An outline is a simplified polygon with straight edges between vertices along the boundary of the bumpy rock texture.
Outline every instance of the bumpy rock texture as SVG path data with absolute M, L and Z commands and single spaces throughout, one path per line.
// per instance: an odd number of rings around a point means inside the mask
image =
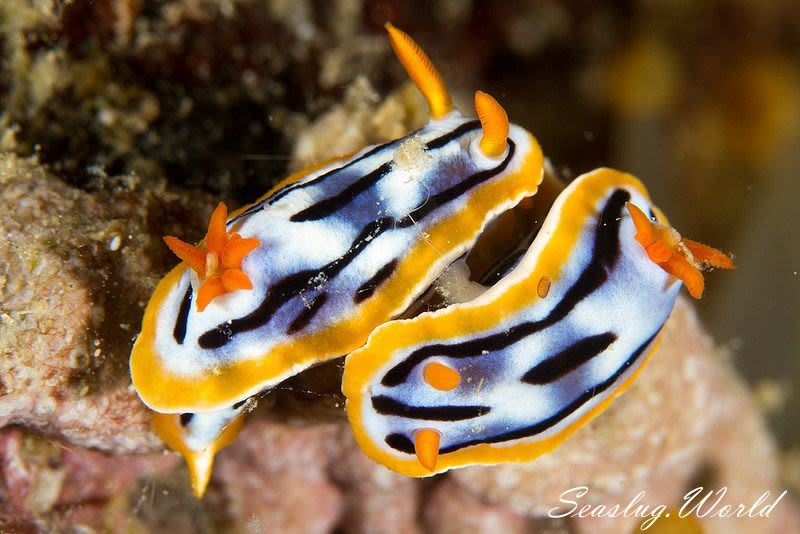
M 387 18 L 417 35 L 442 69 L 459 106 L 468 111 L 473 88 L 496 89 L 513 120 L 535 131 L 549 156 L 580 171 L 611 161 L 643 175 L 664 209 L 690 225 L 685 231 L 724 245 L 734 235 L 729 224 L 752 200 L 748 184 L 765 184 L 768 170 L 799 128 L 798 68 L 787 53 L 799 30 L 796 5 L 776 2 L 726 8 L 713 0 L 672 8 L 644 2 L 630 5 L 642 27 L 628 28 L 631 14 L 622 9 L 543 1 L 507 3 L 487 11 L 470 2 L 191 0 L 74 0 L 70 2 L 11 0 L 0 2 L 0 321 L 0 531 L 64 531 L 79 525 L 96 531 L 249 532 L 617 532 L 634 530 L 641 519 L 546 518 L 562 492 L 582 484 L 591 488 L 581 503 L 623 505 L 644 489 L 646 502 L 677 507 L 688 488 L 728 488 L 726 502 L 751 502 L 766 489 L 778 494 L 797 469 L 796 451 L 780 468 L 778 452 L 746 387 L 734 371 L 729 351 L 714 347 L 689 304 L 680 300 L 657 353 L 630 391 L 553 453 L 529 464 L 465 469 L 424 481 L 405 479 L 369 461 L 356 447 L 344 418 L 337 361 L 302 374 L 261 400 L 240 440 L 220 454 L 206 499 L 199 503 L 190 494 L 185 467 L 148 429 L 148 415 L 130 387 L 126 361 L 147 300 L 160 275 L 174 262 L 160 241 L 164 233 L 198 239 L 217 197 L 234 205 L 256 197 L 288 170 L 403 134 L 426 120 L 425 105 L 394 62 L 380 27 Z M 797 507 L 789 494 L 766 520 L 702 519 L 701 524 L 712 532 L 800 532 Z M 714 35 L 748 35 L 743 50 Z M 783 438 L 796 432 L 777 402 Z M 758 281 L 793 287 L 778 274 Z M 771 310 L 771 322 L 789 320 Z
M 204 214 L 191 209 L 186 196 L 170 194 L 136 194 L 122 184 L 118 191 L 92 195 L 72 188 L 34 163 L 11 155 L 0 156 L 0 266 L 0 370 L 0 425 L 17 424 L 33 428 L 51 437 L 65 439 L 74 444 L 115 452 L 153 450 L 159 443 L 149 432 L 148 417 L 130 386 L 126 354 L 136 333 L 141 313 L 160 272 L 169 264 L 157 237 L 160 231 L 174 228 L 183 230 L 183 221 L 202 227 Z

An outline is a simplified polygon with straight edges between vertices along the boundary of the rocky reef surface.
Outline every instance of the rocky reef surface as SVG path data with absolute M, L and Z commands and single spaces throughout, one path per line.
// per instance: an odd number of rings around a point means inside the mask
M 9 0 L 0 4 L 0 152 L 0 528 L 4 531 L 274 532 L 615 532 L 635 530 L 642 518 L 547 518 L 564 490 L 588 485 L 587 504 L 625 504 L 645 490 L 645 502 L 680 507 L 683 495 L 692 487 L 728 488 L 727 502 L 753 502 L 766 490 L 776 496 L 787 486 L 778 451 L 752 393 L 734 369 L 729 350 L 714 346 L 690 303 L 680 299 L 651 363 L 625 395 L 551 454 L 529 464 L 465 469 L 428 480 L 411 480 L 392 473 L 361 455 L 349 431 L 337 386 L 340 362 L 324 365 L 292 380 L 261 400 L 237 442 L 219 454 L 207 496 L 199 502 L 191 494 L 185 467 L 150 431 L 147 412 L 130 386 L 127 359 L 149 294 L 173 260 L 159 238 L 166 233 L 198 239 L 217 197 L 243 202 L 256 197 L 287 170 L 401 135 L 426 120 L 424 101 L 401 77 L 379 28 L 385 18 L 400 18 L 413 31 L 416 3 L 345 1 L 323 2 L 76 0 L 72 2 Z M 564 38 L 564 24 L 589 16 L 543 2 L 486 14 L 494 41 L 520 57 L 531 57 Z M 432 19 L 453 29 L 452 41 L 431 34 L 432 53 L 459 45 L 472 62 L 443 64 L 458 101 L 496 55 L 483 41 L 465 39 L 477 16 L 472 2 L 435 2 Z M 699 524 L 711 532 L 800 532 L 800 513 L 789 494 L 768 519 L 703 518 Z M 670 94 L 643 101 L 633 86 L 614 89 L 611 107 L 629 119 L 663 111 Z M 662 69 L 671 60 L 646 45 L 613 68 L 635 70 L 637 59 Z M 783 85 L 767 85 L 756 90 L 779 96 L 785 106 L 767 118 L 793 111 Z M 763 139 L 746 156 L 757 166 L 771 149 Z M 790 127 L 776 117 L 768 126 L 777 138 Z M 660 525 L 692 532 L 698 521 L 667 523 Z M 563 126 L 543 131 L 545 151 L 565 149 L 545 140 Z M 521 84 L 509 89 L 511 101 L 520 100 Z M 600 39 L 584 24 L 583 40 Z M 776 62 L 761 61 L 763 69 L 775 68 Z M 588 110 L 588 125 L 599 115 Z

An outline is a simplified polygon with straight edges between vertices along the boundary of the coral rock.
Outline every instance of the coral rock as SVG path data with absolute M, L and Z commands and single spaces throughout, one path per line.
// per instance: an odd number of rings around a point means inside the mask
M 356 444 L 349 426 L 344 424 L 339 427 L 339 432 L 336 439 L 339 445 L 334 451 L 331 467 L 332 478 L 342 489 L 345 501 L 345 507 L 342 525 L 344 532 L 372 534 L 389 534 L 397 532 L 412 534 L 422 531 L 417 519 L 420 502 L 420 485 L 418 481 L 399 475 L 372 461 L 363 454 Z
M 80 524 L 98 528 L 102 526 L 105 507 L 111 499 L 126 492 L 137 479 L 149 478 L 174 466 L 178 458 L 163 455 L 109 456 L 98 452 L 69 447 L 28 435 L 18 429 L 5 429 L 0 432 L 0 529 L 21 530 L 46 530 Z
M 512 534 L 523 534 L 530 531 L 529 521 L 524 517 L 515 513 L 501 503 L 493 504 L 487 503 L 451 478 L 447 478 L 433 489 L 426 502 L 424 511 L 426 523 L 430 531 L 444 534 L 466 532 L 502 532 Z
M 218 455 L 209 491 L 209 499 L 218 504 L 214 508 L 221 511 L 221 518 L 235 528 L 255 532 L 267 531 L 321 533 L 330 532 L 337 523 L 342 511 L 343 502 L 341 493 L 328 477 L 328 450 L 336 435 L 336 426 L 331 424 L 300 428 L 254 420 L 241 434 L 236 444 Z
M 130 386 L 127 358 L 145 304 L 157 280 L 154 273 L 163 271 L 168 263 L 153 263 L 169 256 L 154 236 L 158 233 L 150 224 L 183 227 L 164 219 L 160 211 L 174 211 L 175 218 L 186 217 L 187 226 L 202 227 L 199 216 L 182 207 L 178 196 L 164 193 L 135 196 L 127 192 L 90 194 L 70 188 L 34 163 L 8 155 L 0 156 L 0 236 L 0 346 L 0 426 L 18 423 L 48 436 L 63 438 L 76 445 L 117 452 L 141 452 L 162 448 L 149 428 L 149 415 Z

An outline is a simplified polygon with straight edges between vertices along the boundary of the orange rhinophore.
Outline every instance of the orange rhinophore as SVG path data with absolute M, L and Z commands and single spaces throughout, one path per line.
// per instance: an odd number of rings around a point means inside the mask
M 475 106 L 477 114 L 482 126 L 482 135 L 479 144 L 481 150 L 487 157 L 497 158 L 503 155 L 507 148 L 507 141 L 509 130 L 509 124 L 506 112 L 502 107 L 493 97 L 486 93 L 478 90 L 475 95 Z
M 430 471 L 435 470 L 439 452 L 440 436 L 437 431 L 429 429 L 422 429 L 415 432 L 414 443 L 416 456 L 423 467 Z
M 412 80 L 422 93 L 429 105 L 432 118 L 436 120 L 443 118 L 453 110 L 453 105 L 444 83 L 440 75 L 425 52 L 409 35 L 395 27 L 387 21 L 385 27 L 389 35 L 393 50 Z

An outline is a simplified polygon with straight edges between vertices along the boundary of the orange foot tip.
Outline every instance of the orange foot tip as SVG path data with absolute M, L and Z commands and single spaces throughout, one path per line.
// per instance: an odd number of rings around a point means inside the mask
M 437 461 L 439 452 L 440 440 L 440 436 L 437 431 L 429 429 L 422 429 L 414 432 L 414 442 L 415 452 L 419 462 L 424 467 L 429 471 L 434 471 Z
M 242 260 L 260 244 L 256 238 L 243 238 L 237 233 L 228 234 L 226 229 L 227 207 L 221 201 L 212 213 L 206 236 L 203 242 L 197 246 L 191 245 L 173 236 L 167 236 L 163 238 L 169 249 L 193 269 L 202 283 L 199 288 L 196 301 L 198 311 L 202 312 L 213 299 L 228 292 L 243 289 L 252 289 L 252 284 L 248 276 L 241 268 Z
M 163 414 L 154 412 L 151 421 L 152 428 L 165 444 L 182 455 L 187 463 L 191 485 L 193 492 L 198 499 L 203 497 L 209 481 L 215 456 L 217 452 L 229 445 L 235 440 L 241 430 L 244 423 L 244 418 L 241 414 L 227 425 L 219 435 L 204 449 L 197 451 L 189 448 L 184 435 L 184 430 L 180 422 L 180 416 L 176 414 Z
M 633 204 L 627 203 L 627 208 L 632 218 L 636 231 L 635 238 L 647 252 L 649 258 L 667 272 L 683 282 L 692 297 L 700 299 L 704 289 L 704 281 L 702 270 L 708 267 L 727 269 L 736 268 L 731 257 L 716 249 L 688 239 L 683 239 L 675 229 L 651 220 L 643 211 Z

